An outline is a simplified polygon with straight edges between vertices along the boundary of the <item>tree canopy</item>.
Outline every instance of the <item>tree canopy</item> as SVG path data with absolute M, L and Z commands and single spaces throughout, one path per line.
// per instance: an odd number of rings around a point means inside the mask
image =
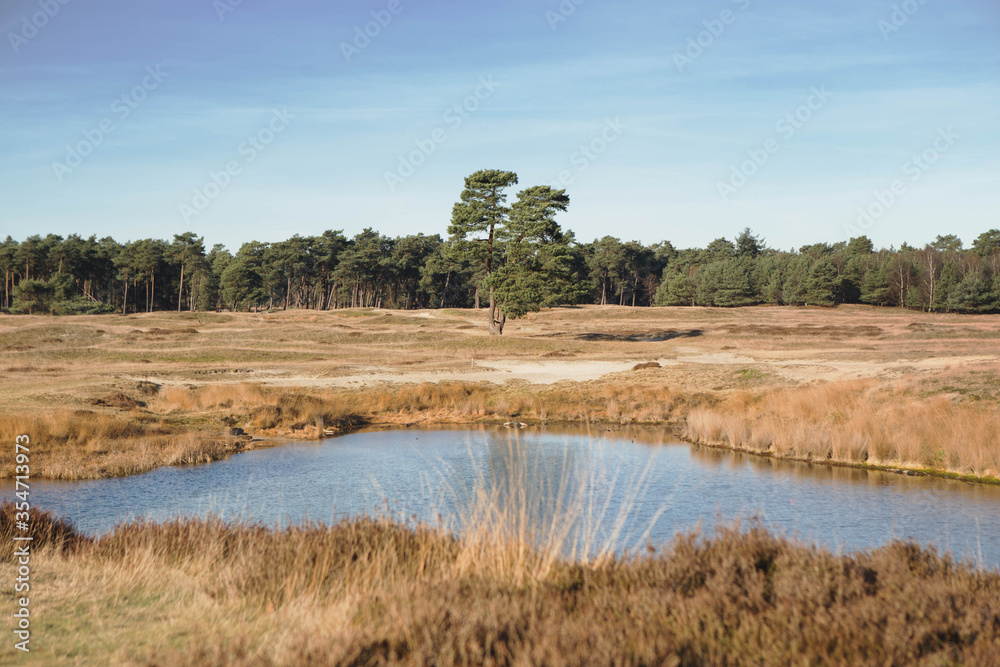
M 846 303 L 957 313 L 1000 312 L 1000 230 L 987 230 L 967 248 L 955 235 L 940 235 L 923 247 L 877 248 L 864 236 L 837 243 L 814 243 L 789 252 L 773 249 L 747 228 L 733 240 L 715 239 L 704 248 L 678 249 L 666 241 L 647 245 L 610 236 L 583 243 L 557 222 L 571 202 L 566 191 L 542 185 L 524 188 L 508 206 L 508 192 L 518 181 L 514 172 L 492 170 L 470 175 L 454 208 L 447 241 L 438 235 L 415 234 L 393 238 L 367 228 L 350 238 L 336 230 L 269 243 L 248 241 L 234 254 L 219 244 L 207 251 L 202 238 L 188 231 L 167 241 L 150 237 L 122 243 L 111 238 L 46 235 L 0 241 L 0 269 L 4 276 L 0 307 L 4 312 L 70 314 L 188 310 L 287 308 L 330 309 L 349 307 L 414 308 L 478 307 L 481 295 L 488 294 L 489 322 L 494 333 L 501 334 L 506 318 L 520 318 L 544 306 L 582 304 L 732 307 L 755 304 L 831 306 Z

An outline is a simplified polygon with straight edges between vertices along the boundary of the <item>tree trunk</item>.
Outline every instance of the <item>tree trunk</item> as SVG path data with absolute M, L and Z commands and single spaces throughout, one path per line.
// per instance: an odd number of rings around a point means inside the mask
M 490 319 L 489 328 L 490 335 L 502 335 L 502 330 L 498 331 L 497 326 L 496 315 L 497 309 L 493 286 L 491 285 L 489 291 L 489 315 Z M 489 231 L 486 275 L 488 279 L 492 274 L 493 253 L 494 233 L 494 226 L 491 221 Z
M 475 291 L 474 309 L 479 310 L 481 306 L 480 303 L 480 291 L 478 287 L 477 287 Z
M 439 308 L 444 308 L 446 299 L 447 291 L 450 282 L 450 278 L 451 272 L 449 271 L 446 276 L 446 281 L 442 292 L 442 296 Z
M 127 302 L 128 282 L 127 273 L 124 282 L 124 288 L 123 303 L 122 314 L 125 315 L 126 313 Z
M 933 255 L 928 255 L 928 271 L 930 283 L 929 289 L 928 310 L 929 311 L 933 310 L 935 280 L 934 279 L 934 266 Z
M 489 295 L 489 333 L 492 335 L 502 335 L 502 327 L 498 330 L 497 312 L 496 299 L 495 301 L 494 289 L 490 286 Z
M 900 284 L 900 293 L 899 308 L 903 308 L 905 303 L 905 293 L 904 278 L 902 265 L 900 265 L 899 273 L 900 279 L 899 286 Z
M 178 299 L 178 304 L 177 311 L 180 312 L 181 308 L 183 288 L 184 276 L 184 266 L 183 261 L 181 267 L 180 283 Z

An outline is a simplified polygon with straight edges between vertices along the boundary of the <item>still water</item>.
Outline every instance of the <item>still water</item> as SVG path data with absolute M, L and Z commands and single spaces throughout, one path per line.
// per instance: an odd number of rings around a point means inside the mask
M 666 543 L 678 532 L 754 516 L 774 531 L 844 551 L 877 547 L 894 538 L 912 539 L 992 569 L 1000 566 L 1000 488 L 952 481 L 777 461 L 673 442 L 666 436 L 645 431 L 589 432 L 489 429 L 439 430 L 365 431 L 316 443 L 300 443 L 249 452 L 209 465 L 165 468 L 126 478 L 77 482 L 33 481 L 31 498 L 35 507 L 52 510 L 89 535 L 109 531 L 117 521 L 139 518 L 164 519 L 212 514 L 279 525 L 311 520 L 328 522 L 360 514 L 383 514 L 402 519 L 414 518 L 458 530 L 483 518 L 473 510 L 483 498 L 528 522 L 538 535 L 574 526 L 573 535 L 618 550 Z M 12 497 L 11 483 L 5 483 L 2 496 Z

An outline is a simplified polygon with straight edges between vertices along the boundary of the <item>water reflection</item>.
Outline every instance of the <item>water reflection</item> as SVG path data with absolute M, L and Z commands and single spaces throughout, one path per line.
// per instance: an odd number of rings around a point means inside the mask
M 66 483 L 37 480 L 31 493 L 36 506 L 52 509 L 91 534 L 109 530 L 117 520 L 141 517 L 156 519 L 212 513 L 282 525 L 309 519 L 328 521 L 359 514 L 388 513 L 397 518 L 412 517 L 462 530 L 480 528 L 499 516 L 506 516 L 512 529 L 542 540 L 564 538 L 567 551 L 580 553 L 585 546 L 637 547 L 647 539 L 662 545 L 676 533 L 756 513 L 775 530 L 845 550 L 875 547 L 895 537 L 912 538 L 995 568 L 1000 562 L 1000 488 L 953 481 L 767 459 L 722 450 L 672 443 L 665 432 L 642 429 L 614 431 L 561 431 L 474 429 L 405 430 L 357 433 L 319 443 L 300 443 L 242 454 L 223 462 L 187 468 L 164 468 L 129 478 Z M 9 481 L 2 486 L 4 497 L 13 497 Z

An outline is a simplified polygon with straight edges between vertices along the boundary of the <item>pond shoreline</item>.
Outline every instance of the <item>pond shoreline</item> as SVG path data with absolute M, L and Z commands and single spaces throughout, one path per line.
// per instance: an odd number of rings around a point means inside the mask
M 893 463 L 883 463 L 879 464 L 807 457 L 799 457 L 741 447 L 723 443 L 699 441 L 685 437 L 683 426 L 675 422 L 659 423 L 637 423 L 623 424 L 615 422 L 585 421 L 551 421 L 543 423 L 522 422 L 518 427 L 508 427 L 514 430 L 528 428 L 557 429 L 595 427 L 602 433 L 624 431 L 632 429 L 662 432 L 675 438 L 677 442 L 689 445 L 739 453 L 766 459 L 888 473 L 914 477 L 930 477 L 983 485 L 1000 486 L 1000 478 L 989 476 L 980 476 L 942 469 L 910 467 Z M 291 443 L 328 439 L 359 432 L 403 430 L 417 426 L 421 428 L 450 427 L 460 428 L 479 427 L 504 427 L 507 423 L 496 421 L 463 422 L 459 421 L 418 421 L 405 423 L 376 421 L 319 438 L 268 438 L 254 439 L 253 442 L 267 442 L 269 448 Z
M 220 516 L 291 525 L 305 519 L 336 520 L 361 513 L 375 516 L 393 506 L 391 517 L 416 514 L 430 522 L 470 499 L 467 487 L 483 488 L 482 503 L 503 501 L 507 476 L 518 475 L 515 486 L 539 495 L 572 488 L 605 489 L 585 502 L 611 503 L 613 517 L 625 498 L 602 493 L 639 493 L 647 499 L 627 512 L 640 523 L 662 510 L 665 518 L 650 537 L 662 541 L 674 528 L 761 512 L 774 524 L 835 546 L 846 540 L 854 547 L 891 538 L 898 526 L 907 535 L 968 554 L 979 534 L 989 562 L 1000 563 L 996 518 L 1000 487 L 925 476 L 907 476 L 853 466 L 815 464 L 684 442 L 669 431 L 652 425 L 630 426 L 563 424 L 510 429 L 494 424 L 428 424 L 405 426 L 380 424 L 325 440 L 277 439 L 254 443 L 255 448 L 210 466 L 164 466 L 146 474 L 107 479 L 44 482 L 37 479 L 33 492 L 36 503 L 74 520 L 80 530 L 97 535 L 119 522 L 144 517 L 154 521 L 216 513 Z M 13 494 L 13 484 L 7 482 L 5 496 Z
M 531 428 L 563 430 L 568 429 L 594 429 L 600 433 L 634 430 L 653 431 L 667 435 L 684 444 L 740 453 L 760 458 L 825 466 L 874 471 L 917 477 L 930 477 L 993 486 L 1000 485 L 1000 477 L 981 476 L 944 469 L 905 466 L 899 463 L 872 463 L 798 456 L 760 450 L 724 443 L 699 440 L 688 437 L 682 421 L 624 423 L 619 422 L 592 420 L 558 420 L 517 422 L 518 426 L 509 426 L 510 420 L 482 420 L 470 421 L 451 418 L 442 420 L 431 418 L 402 422 L 395 420 L 384 421 L 356 419 L 322 435 L 301 436 L 293 434 L 255 436 L 247 434 L 251 439 L 211 436 L 197 431 L 193 432 L 197 440 L 221 445 L 211 449 L 209 455 L 190 460 L 172 461 L 119 473 L 100 471 L 105 474 L 70 476 L 51 476 L 45 474 L 45 469 L 32 475 L 37 479 L 67 480 L 110 479 L 145 473 L 160 467 L 197 465 L 225 460 L 233 455 L 255 450 L 272 448 L 294 443 L 325 440 L 359 432 L 404 430 L 412 428 L 429 429 L 442 427 L 455 428 L 501 428 L 506 426 L 512 430 Z M 13 479 L 11 468 L 0 471 L 0 479 Z M 184 434 L 190 435 L 191 431 L 178 431 L 177 435 Z

